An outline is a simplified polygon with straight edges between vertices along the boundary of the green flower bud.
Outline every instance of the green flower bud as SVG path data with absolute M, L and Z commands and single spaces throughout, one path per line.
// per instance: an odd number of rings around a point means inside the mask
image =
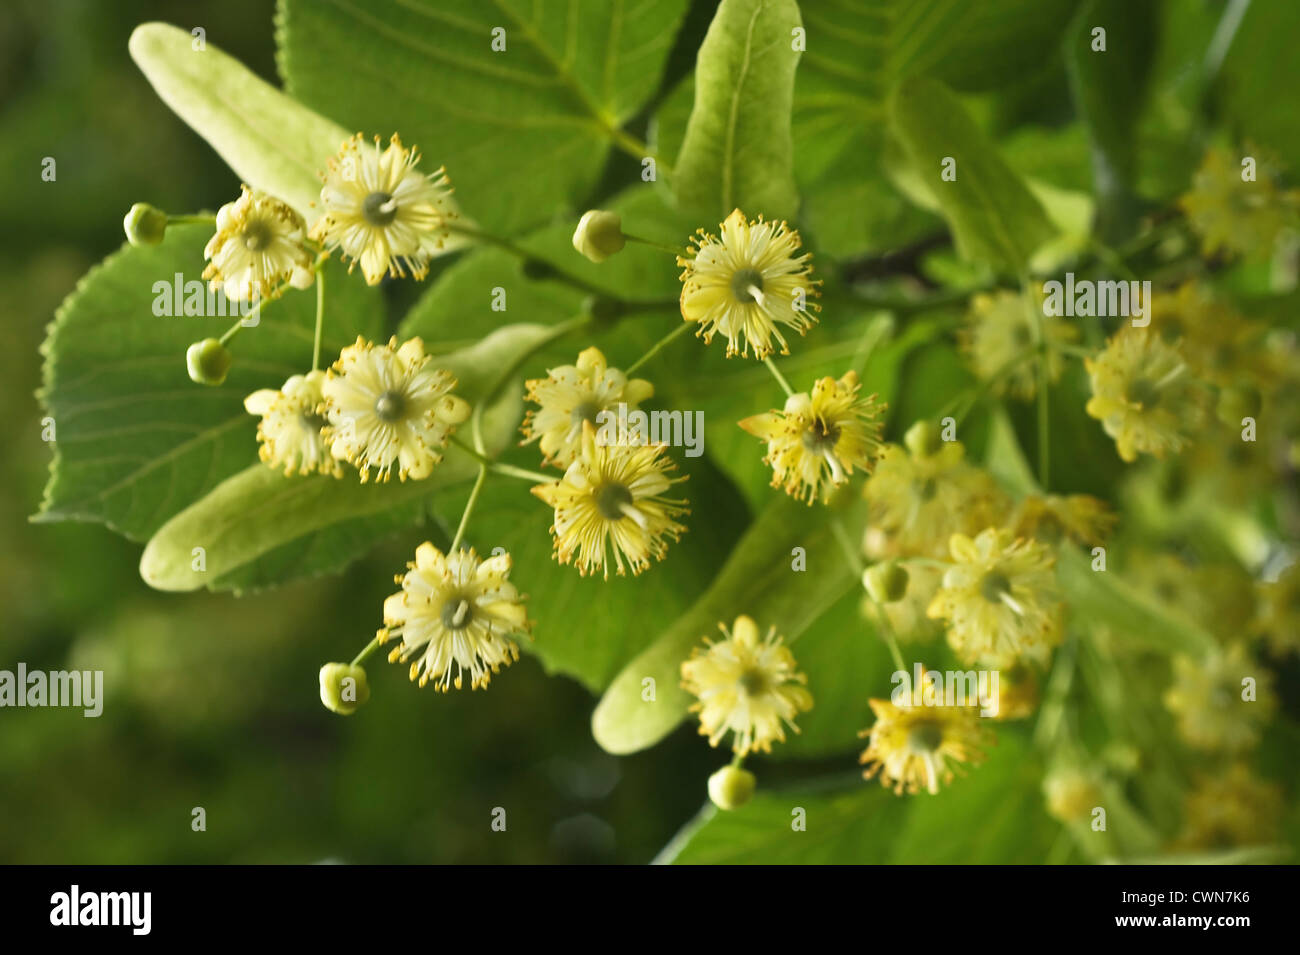
M 206 385 L 217 386 L 223 383 L 232 363 L 232 355 L 217 339 L 209 338 L 192 344 L 187 350 L 186 359 L 189 376 L 194 382 Z
M 577 251 L 594 263 L 599 263 L 622 250 L 626 242 L 626 238 L 621 230 L 621 218 L 617 213 L 601 210 L 590 210 L 583 215 L 573 235 L 573 245 Z
M 1216 410 L 1219 419 L 1225 424 L 1231 427 L 1240 427 L 1243 418 L 1248 417 L 1257 418 L 1261 408 L 1261 397 L 1256 389 L 1248 385 L 1234 385 L 1220 389 Z
M 166 229 L 168 218 L 164 212 L 146 203 L 135 203 L 124 218 L 124 230 L 129 243 L 134 246 L 151 246 L 161 243 Z
M 906 595 L 909 582 L 909 575 L 906 569 L 895 561 L 885 561 L 869 567 L 863 574 L 863 585 L 873 600 L 880 604 L 896 602 Z
M 732 765 L 726 765 L 708 778 L 708 791 L 711 801 L 721 809 L 732 810 L 741 807 L 751 799 L 756 787 L 756 778 L 753 773 Z
M 1048 813 L 1059 821 L 1067 823 L 1088 819 L 1094 808 L 1102 801 L 1103 793 L 1094 776 L 1079 769 L 1067 768 L 1057 768 L 1044 779 L 1043 787 Z
M 939 429 L 933 421 L 921 420 L 911 426 L 905 434 L 903 442 L 914 457 L 929 457 L 936 453 L 944 443 Z
M 362 667 L 341 663 L 329 663 L 321 667 L 319 676 L 321 700 L 324 706 L 333 712 L 343 715 L 351 715 L 362 705 L 367 702 L 370 696 L 366 672 Z

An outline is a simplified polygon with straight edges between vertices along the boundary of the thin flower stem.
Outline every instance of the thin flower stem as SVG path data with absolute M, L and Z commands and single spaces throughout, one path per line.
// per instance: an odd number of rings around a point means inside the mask
M 630 375 L 652 358 L 668 345 L 693 327 L 691 323 L 683 322 L 683 323 L 648 349 L 639 359 L 625 369 L 624 374 Z
M 555 483 L 559 476 L 549 475 L 495 461 L 484 453 L 480 452 L 453 435 L 449 438 L 451 443 L 472 457 L 492 472 L 528 481 L 532 483 Z
M 865 562 L 850 538 L 847 531 L 839 517 L 833 517 L 829 525 L 833 535 L 840 547 L 846 561 L 857 577 L 861 578 L 866 569 Z M 895 635 L 882 608 L 878 614 L 879 630 L 890 652 L 896 671 L 906 671 L 907 668 Z
M 994 392 L 997 386 L 1028 357 L 1034 352 L 1034 348 L 1026 348 L 1020 352 L 998 369 L 987 379 L 977 386 L 967 389 L 953 398 L 940 409 L 936 416 L 940 419 L 954 412 L 955 425 L 960 426 L 968 415 L 982 398 Z
M 892 322 L 888 316 L 883 316 L 870 323 L 854 353 L 851 365 L 860 376 L 864 374 L 876 348 L 891 328 Z
M 742 768 L 746 754 L 738 752 L 734 754 L 734 755 L 730 765 L 736 768 Z
M 215 225 L 216 219 L 216 215 L 197 213 L 193 214 L 167 215 L 167 225 L 203 224 Z
M 793 396 L 794 392 L 792 388 L 777 368 L 774 362 L 769 355 L 763 359 L 766 366 L 783 390 L 787 397 Z
M 497 462 L 491 465 L 490 469 L 493 473 L 497 473 L 536 484 L 541 483 L 556 483 L 559 479 L 560 475 L 550 475 Z
M 377 635 L 361 650 L 353 660 L 351 666 L 359 666 L 377 649 L 381 646 L 381 641 Z
M 1038 460 L 1038 477 L 1040 488 L 1044 491 L 1048 490 L 1050 478 L 1050 429 L 1048 383 L 1044 362 L 1039 363 L 1039 385 L 1037 390 Z
M 525 262 L 534 262 L 544 265 L 552 277 L 578 290 L 594 295 L 622 302 L 621 297 L 604 290 L 525 249 L 512 240 L 486 232 L 479 228 L 449 222 L 444 225 L 447 231 L 474 239 L 495 246 Z
M 229 329 L 225 332 L 219 340 L 221 344 L 225 344 L 230 340 L 234 338 L 241 328 L 246 327 L 247 316 L 243 316 Z M 278 300 L 278 294 L 274 297 L 261 299 L 253 306 L 258 315 L 259 319 L 267 306 Z M 254 322 L 252 326 L 247 327 L 255 327 L 258 322 Z
M 448 550 L 449 555 L 458 550 L 463 540 L 472 514 L 486 480 L 488 472 L 488 465 L 480 464 L 477 477 L 463 511 L 460 522 Z
M 622 236 L 629 241 L 656 249 L 673 255 L 676 257 L 684 257 L 688 254 L 687 250 L 681 247 L 671 246 L 630 234 L 624 231 Z
M 907 667 L 902 655 L 901 650 L 892 626 L 883 607 L 878 611 L 877 620 L 881 636 L 883 637 L 891 656 L 896 672 L 907 672 Z
M 243 320 L 241 319 L 235 322 L 219 339 L 220 344 L 225 345 L 238 334 L 243 326 Z
M 1033 320 L 1036 336 L 1037 365 L 1036 369 L 1037 389 L 1038 482 L 1042 490 L 1046 491 L 1049 485 L 1050 473 L 1050 397 L 1048 393 L 1049 375 L 1047 356 L 1048 346 L 1043 312 L 1032 293 L 1029 277 L 1026 273 L 1021 278 L 1022 299 Z M 1118 261 L 1118 256 L 1110 252 L 1112 257 Z M 1098 245 L 1098 251 L 1105 247 Z
M 1033 733 L 1035 743 L 1042 749 L 1050 749 L 1057 745 L 1061 733 L 1066 725 L 1067 700 L 1074 677 L 1078 646 L 1077 639 L 1068 639 L 1058 652 L 1052 668 Z
M 323 320 L 325 293 L 325 274 L 318 269 L 316 275 L 316 309 L 312 367 L 313 372 L 319 370 L 322 341 Z
M 542 338 L 515 358 L 498 377 L 486 394 L 478 403 L 480 407 L 491 403 L 523 364 L 548 345 L 570 333 L 589 324 L 593 320 L 586 316 L 578 316 L 556 325 Z

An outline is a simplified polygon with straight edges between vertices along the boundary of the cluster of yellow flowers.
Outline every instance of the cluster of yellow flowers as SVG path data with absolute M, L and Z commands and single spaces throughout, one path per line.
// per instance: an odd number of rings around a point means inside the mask
M 441 460 L 440 450 L 471 411 L 467 402 L 451 392 L 457 381 L 450 372 L 432 367 L 420 337 L 399 344 L 395 337 L 381 347 L 361 339 L 344 349 L 328 372 L 315 371 L 291 377 L 280 390 L 261 389 L 245 398 L 245 408 L 261 418 L 258 431 L 261 460 L 290 474 L 320 473 L 341 476 L 340 460 L 355 466 L 363 483 L 373 475 L 379 481 L 388 481 L 395 467 L 400 481 L 426 479 Z
M 863 490 L 870 508 L 863 552 L 876 563 L 865 573 L 869 599 L 863 608 L 890 638 L 923 641 L 935 632 L 928 622 L 939 622 L 954 653 L 964 662 L 1001 671 L 996 719 L 1020 719 L 1036 707 L 1038 672 L 1063 637 L 1063 604 L 1055 576 L 1056 548 L 1071 541 L 1091 545 L 1103 539 L 1115 520 L 1103 502 L 1085 495 L 1031 495 L 1015 504 L 986 470 L 968 461 L 962 442 L 943 439 L 939 428 L 924 420 L 907 431 L 902 446 L 888 445 Z M 886 700 L 871 700 L 877 723 L 867 732 L 871 743 L 862 758 L 868 773 L 900 792 L 935 791 L 940 783 L 952 779 L 954 765 L 977 760 L 990 734 L 979 727 L 979 710 L 972 705 L 900 707 Z
M 968 459 L 964 445 L 929 421 L 915 422 L 899 444 L 881 442 L 882 405 L 863 391 L 854 369 L 794 392 L 772 360 L 818 322 L 820 286 L 796 230 L 736 209 L 714 234 L 700 230 L 679 255 L 681 317 L 705 343 L 724 336 L 727 355 L 764 362 L 787 395 L 784 406 L 743 418 L 737 425 L 763 442 L 773 486 L 812 507 L 860 476 L 869 514 L 858 560 L 866 559 L 864 607 L 901 666 L 899 645 L 943 635 L 958 660 L 998 672 L 996 719 L 1020 720 L 1038 708 L 1041 673 L 1064 638 L 1065 604 L 1055 574 L 1060 549 L 1103 544 L 1116 522 L 1106 503 L 1086 495 L 1033 494 L 1013 501 L 988 471 Z M 594 346 L 527 384 L 521 445 L 537 444 L 548 475 L 506 468 L 533 481 L 532 493 L 553 510 L 554 559 L 583 575 L 642 574 L 684 533 L 688 502 L 672 493 L 682 481 L 664 445 L 626 427 L 627 415 L 656 395 L 651 381 L 630 376 L 662 343 L 624 372 Z M 1085 408 L 1112 437 L 1124 462 L 1191 451 L 1215 475 L 1237 476 L 1253 465 L 1226 451 L 1242 441 L 1193 441 L 1216 424 L 1234 429 L 1266 408 L 1276 411 L 1295 388 L 1295 361 L 1271 343 L 1267 328 L 1242 320 L 1192 280 L 1154 297 L 1149 327 L 1126 326 L 1084 361 L 1093 393 Z M 249 188 L 218 212 L 203 277 L 233 300 L 260 302 L 312 284 L 321 263 L 335 251 L 372 286 L 387 276 L 424 278 L 459 217 L 445 172 L 420 173 L 418 153 L 393 136 L 386 147 L 349 138 L 323 174 L 320 215 L 312 227 L 283 201 Z M 319 370 L 320 327 L 313 370 L 247 396 L 244 407 L 259 418 L 259 457 L 287 475 L 343 476 L 346 462 L 366 481 L 428 479 L 471 409 L 451 372 L 437 367 L 419 338 L 378 345 L 358 337 L 327 370 Z M 389 661 L 405 663 L 420 686 L 481 688 L 519 656 L 516 639 L 532 630 L 506 552 L 483 559 L 461 543 L 475 496 L 447 553 L 423 542 L 383 608 L 383 627 L 353 664 L 330 664 L 321 671 L 322 700 L 335 712 L 350 713 L 369 695 L 360 661 L 376 646 L 396 640 Z M 701 732 L 716 747 L 730 734 L 735 761 L 710 779 L 709 792 L 724 809 L 743 804 L 755 787 L 742 759 L 784 740 L 814 700 L 778 625 L 740 614 L 680 664 Z M 1044 313 L 1038 289 L 974 294 L 960 342 L 989 391 L 1028 400 L 1061 378 L 1069 356 L 1082 353 L 1076 327 Z M 863 772 L 897 793 L 935 793 L 966 765 L 978 764 L 993 737 L 973 704 L 909 706 L 874 698 Z M 1239 755 L 1256 743 L 1272 706 L 1238 707 L 1240 683 L 1251 678 L 1267 702 L 1272 685 L 1241 642 L 1227 641 L 1207 658 L 1177 657 L 1164 702 L 1193 748 Z M 1300 200 L 1278 189 L 1270 166 L 1260 188 L 1242 188 L 1223 156 L 1212 152 L 1183 206 L 1208 255 L 1253 253 L 1287 227 Z M 1238 763 L 1229 779 L 1208 782 L 1189 800 L 1189 840 L 1251 833 L 1252 815 L 1276 800 Z M 1263 590 L 1246 616 L 1251 632 L 1280 653 L 1296 649 L 1300 571 L 1295 566 Z M 1101 779 L 1092 769 L 1064 766 L 1044 784 L 1050 812 L 1075 821 L 1097 800 Z M 592 210 L 576 226 L 574 248 L 601 263 L 632 241 L 613 212 Z M 195 379 L 220 384 L 230 363 L 212 339 L 190 361 Z M 1182 566 L 1165 575 L 1156 561 L 1154 587 L 1191 587 L 1179 600 L 1194 607 L 1206 592 Z M 141 236 L 156 226 L 149 209 L 133 209 L 126 226 Z M 1296 453 L 1279 427 L 1261 457 Z M 340 685 L 360 680 L 351 697 L 340 698 Z M 494 462 L 469 448 L 487 473 Z

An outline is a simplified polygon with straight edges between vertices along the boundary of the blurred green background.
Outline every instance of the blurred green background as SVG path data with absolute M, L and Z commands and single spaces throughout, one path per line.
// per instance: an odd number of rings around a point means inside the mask
M 238 191 L 239 181 L 209 147 L 162 104 L 128 56 L 127 39 L 135 24 L 155 19 L 206 28 L 208 40 L 276 82 L 271 0 L 207 0 L 185 3 L 82 0 L 9 0 L 0 7 L 0 171 L 7 185 L 0 200 L 0 290 L 6 333 L 0 353 L 0 606 L 0 669 L 104 668 L 106 705 L 98 720 L 58 708 L 0 710 L 0 863 L 357 862 L 645 862 L 699 808 L 705 775 L 721 761 L 687 726 L 649 753 L 617 760 L 598 749 L 589 730 L 593 697 L 568 678 L 547 678 L 536 658 L 527 655 L 493 684 L 493 692 L 441 695 L 411 689 L 403 668 L 377 661 L 369 667 L 373 695 L 362 718 L 343 719 L 319 703 L 316 671 L 327 660 L 348 660 L 372 636 L 392 576 L 423 538 L 417 528 L 401 534 L 343 576 L 237 600 L 227 595 L 166 595 L 151 591 L 136 573 L 141 548 L 98 525 L 32 525 L 52 454 L 41 438 L 39 345 L 55 309 L 89 267 L 122 244 L 121 217 L 135 200 L 176 211 L 214 209 Z M 191 810 L 201 805 L 207 812 L 206 832 L 191 831 Z M 507 832 L 490 830 L 493 807 L 507 809 Z M 41 181 L 42 160 L 56 158 L 57 180 Z

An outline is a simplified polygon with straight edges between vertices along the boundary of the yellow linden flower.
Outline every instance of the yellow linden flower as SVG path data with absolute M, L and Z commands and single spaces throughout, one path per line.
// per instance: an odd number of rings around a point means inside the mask
M 1242 644 L 1235 644 L 1224 650 L 1216 650 L 1202 661 L 1186 656 L 1175 656 L 1172 661 L 1174 681 L 1164 695 L 1164 704 L 1176 716 L 1179 733 L 1191 746 L 1210 751 L 1241 751 L 1256 745 L 1263 727 L 1276 707 L 1272 675 L 1252 660 Z
M 1296 223 L 1300 202 L 1300 191 L 1280 189 L 1280 171 L 1272 158 L 1247 147 L 1247 155 L 1255 159 L 1255 181 L 1243 180 L 1242 157 L 1217 148 L 1209 150 L 1193 180 L 1192 189 L 1179 200 L 1193 230 L 1201 237 L 1203 250 L 1207 257 L 1222 253 L 1250 256 L 1256 253 L 1268 255 L 1280 231 Z
M 610 367 L 600 349 L 591 346 L 580 353 L 576 363 L 549 370 L 548 378 L 526 381 L 527 399 L 539 405 L 539 409 L 526 414 L 522 427 L 526 443 L 538 440 L 546 463 L 567 467 L 577 458 L 581 450 L 582 426 L 585 421 L 598 426 L 597 415 L 604 410 L 617 415 L 619 403 L 625 404 L 629 413 L 654 394 L 653 384 L 643 379 L 630 379 L 619 369 Z
M 785 355 L 789 347 L 778 326 L 784 325 L 803 334 L 817 320 L 809 312 L 821 308 L 808 300 L 818 295 L 819 280 L 811 280 L 810 253 L 798 254 L 800 237 L 783 222 L 749 221 L 738 208 L 721 225 L 721 238 L 701 230 L 691 241 L 689 258 L 678 257 L 683 285 L 680 302 L 684 320 L 700 324 L 697 333 L 707 344 L 717 332 L 727 337 L 727 356 L 747 355 L 752 346 L 756 359 L 762 359 L 774 352 L 773 337 Z
M 374 286 L 386 275 L 402 277 L 408 269 L 418 281 L 426 277 L 429 259 L 442 248 L 449 234 L 446 224 L 458 214 L 451 198 L 450 183 L 442 168 L 427 176 L 415 169 L 420 157 L 417 149 L 405 149 L 396 133 L 383 151 L 376 135 L 373 147 L 366 145 L 360 132 L 343 143 L 339 156 L 330 159 L 321 192 L 322 216 L 313 227 L 311 235 L 331 249 L 339 249 L 352 268 L 359 261 L 366 283 Z
M 689 709 L 700 714 L 700 734 L 709 737 L 710 746 L 716 746 L 728 731 L 733 732 L 732 751 L 743 756 L 754 750 L 770 752 L 772 741 L 785 741 L 783 724 L 798 733 L 794 718 L 799 712 L 809 710 L 814 705 L 803 674 L 796 672 L 796 661 L 773 626 L 761 640 L 758 626 L 751 617 L 738 616 L 729 632 L 723 623 L 718 624 L 726 639 L 715 643 L 705 638 L 706 648 L 695 647 L 690 658 L 681 665 L 684 688 L 700 699 Z
M 399 345 L 396 336 L 384 347 L 360 339 L 343 350 L 322 387 L 330 427 L 327 434 L 334 457 L 347 460 L 359 469 L 362 483 L 368 481 L 370 468 L 375 468 L 377 481 L 387 481 L 396 465 L 400 480 L 427 478 L 442 459 L 438 449 L 444 446 L 457 425 L 467 419 L 471 409 L 467 402 L 450 392 L 457 382 L 451 372 L 427 367 L 430 360 L 419 337 Z
M 869 779 L 879 774 L 882 785 L 892 787 L 895 794 L 914 794 L 924 789 L 931 794 L 937 794 L 941 784 L 951 783 L 961 763 L 979 764 L 984 758 L 983 748 L 991 741 L 991 735 L 980 726 L 976 707 L 954 706 L 898 706 L 887 700 L 871 699 L 869 704 L 876 718 L 872 727 L 859 733 L 860 737 L 869 737 L 869 744 L 858 761 L 867 766 L 863 777 Z
M 998 690 L 998 710 L 994 718 L 1000 721 L 1007 721 L 1023 719 L 1033 714 L 1039 706 L 1041 695 L 1038 676 L 1032 667 L 1022 662 L 1017 662 L 999 671 Z
M 210 261 L 202 274 L 213 290 L 221 290 L 230 301 L 254 301 L 278 293 L 287 281 L 300 288 L 311 285 L 313 257 L 303 244 L 306 230 L 305 222 L 297 212 L 280 200 L 241 185 L 241 198 L 221 207 L 216 218 L 217 231 L 204 248 L 204 257 Z
M 945 573 L 943 582 L 928 610 L 930 616 L 947 620 L 949 644 L 962 659 L 1011 664 L 1019 656 L 1041 660 L 1061 638 L 1061 606 L 1054 573 L 1055 556 L 1037 540 L 1013 539 L 1008 532 L 990 527 L 973 539 L 954 533 L 949 541 L 953 564 Z
M 1087 413 L 1101 422 L 1107 434 L 1116 440 L 1118 453 L 1124 461 L 1132 463 L 1143 452 L 1161 458 L 1180 451 L 1187 442 L 1192 429 L 1199 421 L 1201 411 L 1199 386 L 1179 351 L 1148 329 L 1125 326 L 1098 356 L 1085 359 L 1093 394 L 1086 406 Z
M 1089 819 L 1094 809 L 1102 804 L 1102 790 L 1096 773 L 1073 767 L 1061 767 L 1052 771 L 1043 781 L 1043 790 L 1049 814 L 1061 822 L 1068 823 Z
M 871 506 L 870 524 L 883 535 L 885 549 L 898 554 L 941 558 L 947 555 L 950 535 L 955 532 L 974 534 L 985 527 L 1001 522 L 1010 502 L 986 472 L 966 462 L 964 447 L 959 441 L 942 441 L 929 423 L 920 423 L 908 432 L 906 449 L 896 445 L 885 445 L 865 486 L 864 494 Z
M 529 630 L 522 598 L 509 579 L 511 556 L 505 553 L 480 561 L 474 550 L 458 550 L 446 556 L 427 541 L 417 548 L 415 561 L 408 563 L 408 572 L 395 578 L 403 589 L 384 600 L 384 628 L 377 632 L 381 643 L 397 636 L 402 642 L 390 652 L 389 662 L 405 662 L 419 656 L 410 666 L 410 678 L 422 687 L 432 680 L 436 690 L 461 689 L 464 674 L 468 671 L 472 690 L 487 686 L 492 675 L 519 658 L 518 645 L 508 637 Z
M 767 442 L 768 452 L 763 461 L 773 467 L 772 486 L 783 486 L 787 494 L 797 498 L 806 498 L 810 506 L 818 495 L 829 497 L 832 489 L 848 481 L 855 467 L 867 471 L 882 448 L 879 440 L 881 405 L 876 404 L 874 395 L 862 397 L 856 372 L 850 371 L 837 381 L 829 376 L 818 380 L 810 393 L 791 394 L 781 412 L 774 411 L 750 417 L 739 422 L 741 428 Z
M 1016 537 L 1033 537 L 1049 545 L 1055 545 L 1063 539 L 1070 539 L 1082 545 L 1100 546 L 1112 531 L 1117 519 L 1106 503 L 1090 495 L 1029 495 L 1020 502 L 1011 520 L 1012 534 Z
M 626 574 L 625 559 L 634 576 L 649 568 L 651 559 L 662 559 L 667 550 L 666 537 L 677 541 L 686 528 L 673 519 L 689 512 L 684 501 L 663 497 L 673 484 L 686 480 L 666 476 L 674 465 L 664 454 L 664 444 L 631 445 L 598 443 L 594 426 L 584 421 L 581 452 L 558 481 L 532 486 L 533 493 L 556 510 L 551 531 L 555 539 L 554 556 L 560 564 L 574 563 L 582 575 L 599 571 L 608 579 L 611 548 L 618 575 Z
M 262 389 L 246 397 L 244 404 L 247 411 L 262 418 L 258 426 L 259 454 L 261 460 L 271 466 L 284 469 L 285 474 L 307 474 L 317 471 L 339 477 L 343 473 L 340 464 L 330 453 L 322 432 L 326 425 L 322 388 L 325 378 L 324 372 L 313 371 L 305 375 L 293 375 L 280 390 Z
M 1284 806 L 1282 789 L 1279 785 L 1261 780 L 1244 763 L 1235 763 L 1225 772 L 1199 775 L 1196 787 L 1187 795 L 1184 806 L 1184 826 L 1176 846 L 1187 849 L 1219 850 L 1240 846 L 1267 844 L 1276 841 Z
M 1021 293 L 1002 290 L 992 294 L 976 294 L 971 301 L 970 326 L 962 332 L 962 344 L 970 357 L 976 376 L 983 381 L 992 383 L 992 392 L 999 395 L 1007 393 L 1022 399 L 1032 398 L 1037 390 L 1039 356 L 1036 352 L 1040 324 L 1049 347 L 1046 353 L 1046 368 L 1049 381 L 1058 381 L 1064 366 L 1063 353 L 1054 346 L 1074 341 L 1078 336 L 1078 329 L 1060 317 L 1044 315 L 1040 307 L 1037 316 L 1030 313 Z
M 1154 295 L 1151 309 L 1152 329 L 1158 332 L 1165 342 L 1176 347 L 1197 378 L 1225 387 L 1245 381 L 1258 388 L 1267 388 L 1277 376 L 1278 369 L 1273 362 L 1273 352 L 1264 345 L 1267 326 L 1247 320 L 1211 296 L 1201 283 L 1189 280 L 1175 291 Z
M 900 642 L 908 643 L 929 641 L 940 634 L 942 627 L 926 615 L 926 610 L 941 582 L 943 570 L 933 564 L 901 561 L 900 565 L 908 574 L 907 591 L 899 600 L 879 604 L 868 595 L 864 595 L 862 609 L 864 616 L 880 628 L 882 621 Z

